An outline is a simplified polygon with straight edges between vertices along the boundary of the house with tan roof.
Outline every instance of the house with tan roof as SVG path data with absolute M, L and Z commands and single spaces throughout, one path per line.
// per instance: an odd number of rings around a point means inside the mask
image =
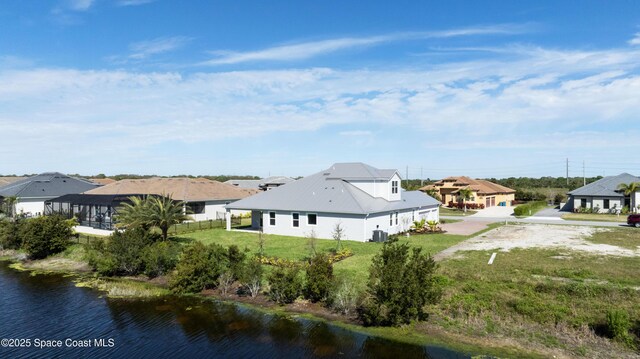
M 76 217 L 80 222 L 81 226 L 105 230 L 112 230 L 118 207 L 123 203 L 130 203 L 129 197 L 151 195 L 166 196 L 176 201 L 181 201 L 185 203 L 185 212 L 190 214 L 193 219 L 197 221 L 225 219 L 225 205 L 250 196 L 259 191 L 255 190 L 240 189 L 234 186 L 203 178 L 146 178 L 144 179 L 127 179 L 118 181 L 78 194 L 72 194 L 59 197 L 46 202 L 45 214 L 59 213 L 72 217 Z
M 175 178 L 161 178 L 156 177 L 141 179 L 127 179 L 114 182 L 86 192 L 84 194 L 127 195 L 165 195 L 177 201 L 185 202 L 189 212 L 196 221 L 214 219 L 223 219 L 225 211 L 224 206 L 233 202 L 250 196 L 258 192 L 257 190 L 243 189 L 216 181 L 203 178 L 189 178 L 185 177 Z
M 435 190 L 440 195 L 442 203 L 445 204 L 452 202 L 456 203 L 462 201 L 458 194 L 460 189 L 467 188 L 471 189 L 472 193 L 472 197 L 464 202 L 467 203 L 473 203 L 487 207 L 492 207 L 497 205 L 510 206 L 515 199 L 515 190 L 486 180 L 475 179 L 465 176 L 454 176 L 445 178 L 430 185 L 418 189 L 424 193 Z

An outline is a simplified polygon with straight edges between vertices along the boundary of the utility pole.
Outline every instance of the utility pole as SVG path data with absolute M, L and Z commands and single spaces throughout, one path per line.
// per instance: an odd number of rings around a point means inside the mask
M 567 186 L 569 186 L 569 160 L 567 157 L 566 162 L 566 176 Z
M 583 159 L 583 186 L 587 185 L 586 184 L 585 168 L 585 162 Z

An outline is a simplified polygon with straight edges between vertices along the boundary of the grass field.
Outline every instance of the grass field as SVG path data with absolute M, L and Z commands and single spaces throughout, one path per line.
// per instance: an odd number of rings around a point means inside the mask
M 464 210 L 459 209 L 455 209 L 444 207 L 440 207 L 440 215 L 445 216 L 468 216 L 477 213 L 477 211 L 471 210 L 467 210 L 465 214 Z
M 463 257 L 447 260 L 441 263 L 441 272 L 447 279 L 448 285 L 445 298 L 436 308 L 444 326 L 454 330 L 479 336 L 503 335 L 517 337 L 551 347 L 564 347 L 576 354 L 590 356 L 587 348 L 609 345 L 604 339 L 593 335 L 590 331 L 602 332 L 608 311 L 621 310 L 629 314 L 636 332 L 640 329 L 640 297 L 638 293 L 640 282 L 638 271 L 640 267 L 640 257 L 597 256 L 563 249 L 523 249 L 506 252 L 499 252 L 493 264 L 486 264 L 493 251 L 475 251 L 463 252 Z M 640 245 L 640 234 L 630 229 L 621 228 L 599 232 L 587 240 L 632 248 Z M 585 346 L 575 345 L 581 335 Z M 529 338 L 530 334 L 538 338 Z
M 337 263 L 334 268 L 337 277 L 351 280 L 358 285 L 364 286 L 368 275 L 368 269 L 372 259 L 379 251 L 382 246 L 382 243 L 370 243 L 351 241 L 342 241 L 342 246 L 351 249 L 355 255 Z M 177 239 L 185 243 L 194 240 L 199 240 L 206 244 L 217 243 L 226 246 L 237 244 L 241 249 L 246 248 L 252 253 L 259 253 L 258 233 L 251 233 L 214 229 L 200 231 L 183 235 Z M 265 235 L 265 256 L 272 256 L 294 260 L 303 260 L 311 256 L 311 250 L 308 238 L 304 238 L 273 235 Z M 428 234 L 401 238 L 401 242 L 406 242 L 413 246 L 420 247 L 428 253 L 434 254 L 445 249 L 470 237 L 468 236 L 441 234 Z M 336 248 L 336 240 L 316 239 L 316 250 L 326 252 Z
M 566 220 L 592 221 L 613 222 L 621 222 L 626 223 L 627 219 L 627 215 L 603 214 L 599 214 L 577 213 L 568 213 L 563 215 L 562 214 L 562 218 Z

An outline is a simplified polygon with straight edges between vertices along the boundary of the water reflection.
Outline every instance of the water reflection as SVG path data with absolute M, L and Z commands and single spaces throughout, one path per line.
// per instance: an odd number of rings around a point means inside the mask
M 42 351 L 0 348 L 0 357 L 90 357 L 94 358 L 121 357 L 156 358 L 165 357 L 210 358 L 226 357 L 293 358 L 311 357 L 324 358 L 348 358 L 352 357 L 375 358 L 468 358 L 468 356 L 440 348 L 409 345 L 364 335 L 325 323 L 280 315 L 267 314 L 241 306 L 194 297 L 172 297 L 150 300 L 119 300 L 103 298 L 99 293 L 85 288 L 76 288 L 70 279 L 57 275 L 32 276 L 9 269 L 0 263 L 0 301 L 7 310 L 0 311 L 0 336 L 20 338 L 34 337 L 54 339 L 59 337 L 82 338 L 115 338 L 115 348 L 54 349 Z

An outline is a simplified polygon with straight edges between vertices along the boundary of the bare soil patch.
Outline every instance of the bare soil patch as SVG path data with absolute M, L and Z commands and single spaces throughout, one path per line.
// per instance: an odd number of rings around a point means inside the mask
M 584 226 L 574 226 L 534 224 L 524 224 L 520 225 L 512 225 L 500 227 L 467 240 L 451 247 L 437 254 L 434 259 L 441 260 L 453 256 L 460 251 L 484 251 L 488 250 L 507 251 L 517 248 L 564 248 L 576 251 L 588 252 L 592 254 L 628 257 L 640 256 L 640 249 L 635 250 L 608 244 L 599 244 L 585 240 L 598 231 L 607 231 L 607 229 L 600 229 Z

